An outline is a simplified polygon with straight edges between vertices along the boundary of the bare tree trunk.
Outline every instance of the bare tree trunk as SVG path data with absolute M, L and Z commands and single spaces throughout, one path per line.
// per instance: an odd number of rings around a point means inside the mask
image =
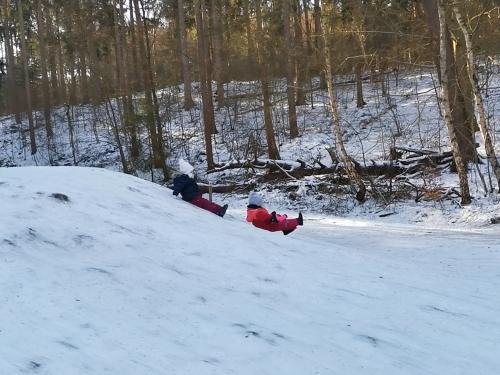
M 304 42 L 302 27 L 302 16 L 300 0 L 293 0 L 293 14 L 295 34 L 295 57 L 294 62 L 295 68 L 296 104 L 297 106 L 306 105 L 305 96 L 305 90 L 304 88 L 306 79 L 305 60 L 304 50 L 307 52 L 307 48 Z
M 214 70 L 217 87 L 216 97 L 217 99 L 217 108 L 223 108 L 225 99 L 224 86 L 224 61 L 222 37 L 222 27 L 220 15 L 222 11 L 222 7 L 220 7 L 219 0 L 210 0 L 211 16 L 213 27 L 212 43 L 213 43 Z
M 255 59 L 255 49 L 256 51 L 255 41 L 251 25 L 250 10 L 249 4 L 249 0 L 242 0 L 243 13 L 247 39 L 247 56 L 251 65 Z
M 207 169 L 210 170 L 215 166 L 213 155 L 212 142 L 211 136 L 215 127 L 214 113 L 213 108 L 211 85 L 211 81 L 208 80 L 209 72 L 209 61 L 207 61 L 207 51 L 205 30 L 206 30 L 205 24 L 208 20 L 204 19 L 205 11 L 205 0 L 196 0 L 194 4 L 195 10 L 195 16 L 197 31 L 198 57 L 203 110 L 203 116 L 205 141 L 207 160 Z
M 130 137 L 130 155 L 132 162 L 132 168 L 134 168 L 134 162 L 140 157 L 141 146 L 138 138 L 137 123 L 132 96 L 133 86 L 131 76 L 137 73 L 129 70 L 130 55 L 125 32 L 125 21 L 122 16 L 117 18 L 122 26 L 118 28 L 119 37 L 117 42 L 118 42 L 120 46 L 122 63 L 121 64 L 122 70 L 123 88 L 124 92 L 122 102 L 123 100 L 123 120 L 126 131 Z M 120 15 L 125 15 L 124 6 L 123 1 L 119 0 Z
M 57 48 L 57 70 L 59 86 L 58 92 L 58 96 L 61 102 L 65 102 L 68 104 L 71 102 L 67 99 L 66 86 L 66 81 L 64 60 L 63 56 L 62 47 L 62 42 L 59 28 L 57 28 L 57 34 L 56 38 Z M 56 24 L 59 24 L 59 10 L 55 10 L 55 20 Z
M 120 158 L 122 163 L 122 168 L 124 173 L 130 173 L 128 166 L 126 157 L 123 149 L 120 132 L 121 125 L 125 123 L 127 115 L 127 105 L 125 81 L 125 55 L 121 39 L 121 23 L 120 10 L 121 0 L 119 5 L 117 0 L 113 0 L 114 36 L 115 57 L 117 89 L 117 97 L 116 101 L 118 109 L 118 117 L 115 113 L 112 102 L 108 96 L 106 104 L 106 110 L 109 106 L 111 112 L 116 141 L 119 149 Z M 120 107 L 120 101 L 122 105 Z
M 109 121 L 111 122 L 117 144 L 118 149 L 122 166 L 123 172 L 128 174 L 129 172 L 125 155 L 120 137 L 119 126 L 118 120 L 113 107 L 111 100 L 107 97 L 105 106 Z
M 443 0 L 438 0 L 438 10 L 440 30 L 440 58 L 442 89 L 442 98 L 446 124 L 447 124 L 452 146 L 453 154 L 458 173 L 461 192 L 461 204 L 466 205 L 471 204 L 471 198 L 469 189 L 467 167 L 467 163 L 464 159 L 463 152 L 457 138 L 456 129 L 453 123 L 452 116 L 452 107 L 449 77 L 452 72 L 451 59 L 447 37 L 448 32 L 446 10 L 445 11 Z
M 19 21 L 19 33 L 22 64 L 23 64 L 24 79 L 25 91 L 27 107 L 27 114 L 29 125 L 31 152 L 32 156 L 37 153 L 37 147 L 36 142 L 34 122 L 32 110 L 32 102 L 30 82 L 29 73 L 28 61 L 27 56 L 27 50 L 25 38 L 24 23 L 23 11 L 22 6 L 22 0 L 17 0 Z
M 257 43 L 256 43 L 260 77 L 263 100 L 264 121 L 268 151 L 269 158 L 275 160 L 280 159 L 279 151 L 276 144 L 275 135 L 272 118 L 272 107 L 270 95 L 268 74 L 267 67 L 267 62 L 264 56 L 264 39 L 262 22 L 261 7 L 260 2 L 263 0 L 255 0 L 257 31 Z
M 185 15 L 184 10 L 184 0 L 178 0 L 177 3 L 178 7 L 179 37 L 179 41 L 181 57 L 181 63 L 182 73 L 184 85 L 184 109 L 189 110 L 194 107 L 194 102 L 192 98 L 191 83 L 191 76 L 186 39 Z
M 295 100 L 294 73 L 293 69 L 294 61 L 293 45 L 290 24 L 290 1 L 294 0 L 283 0 L 283 14 L 285 45 L 286 74 L 287 86 L 288 116 L 290 133 L 290 137 L 293 139 L 299 136 Z
M 142 66 L 142 61 L 141 56 L 143 55 L 138 55 L 138 51 L 139 49 L 137 39 L 142 37 L 137 35 L 139 32 L 138 27 L 134 26 L 140 22 L 140 17 L 137 21 L 135 18 L 134 7 L 133 0 L 129 0 L 129 17 L 131 28 L 130 33 L 132 44 L 131 52 L 132 54 L 132 69 L 131 80 L 132 86 L 134 91 L 144 91 L 143 79 L 136 77 L 139 73 Z
M 452 40 L 448 27 L 447 26 L 445 35 L 447 60 L 449 65 L 448 82 L 451 104 L 451 117 L 457 140 L 460 145 L 462 152 L 462 156 L 466 163 L 475 159 L 476 154 L 473 125 L 471 118 L 466 109 L 468 100 L 473 100 L 472 97 L 467 98 L 464 94 L 460 87 Z M 440 26 L 437 5 L 438 0 L 420 0 L 431 32 L 432 38 L 433 53 L 438 71 L 439 77 L 442 72 L 440 57 Z
M 54 31 L 52 27 L 54 21 L 51 15 L 46 15 L 46 19 L 47 33 L 51 39 L 48 44 L 48 59 L 50 71 L 50 84 L 51 88 L 50 92 L 53 103 L 59 105 L 63 103 L 64 99 L 59 96 L 60 92 L 58 78 L 56 57 L 57 55 L 56 45 L 54 43 Z
M 154 166 L 156 168 L 160 168 L 164 171 L 164 175 L 169 173 L 166 172 L 165 157 L 161 140 L 158 138 L 162 136 L 157 132 L 155 117 L 155 111 L 153 99 L 153 86 L 150 62 L 149 57 L 149 48 L 147 51 L 145 44 L 146 33 L 143 22 L 143 18 L 141 15 L 139 4 L 139 0 L 134 0 L 135 19 L 137 27 L 137 43 L 142 62 L 143 83 L 145 94 L 145 102 L 146 120 L 150 135 Z
M 341 158 L 349 177 L 356 183 L 358 190 L 356 194 L 356 198 L 359 202 L 363 202 L 365 199 L 366 191 L 366 187 L 360 175 L 357 171 L 353 162 L 348 154 L 343 141 L 341 125 L 336 96 L 336 91 L 335 89 L 332 75 L 330 49 L 328 45 L 327 46 L 325 56 L 325 73 L 329 99 L 330 109 L 332 115 L 333 127 L 337 144 L 339 146 L 341 153 Z M 324 44 L 326 45 L 326 37 L 323 33 Z
M 314 0 L 314 20 L 315 40 L 316 54 L 316 58 L 319 63 L 320 85 L 321 90 L 327 88 L 325 73 L 322 67 L 325 60 L 325 48 L 324 43 L 322 26 L 321 21 L 321 8 L 319 0 Z
M 17 124 L 21 124 L 21 116 L 19 106 L 19 91 L 16 82 L 16 72 L 15 68 L 16 62 L 14 54 L 11 31 L 10 6 L 8 0 L 3 0 L 3 20 L 4 25 L 3 30 L 5 47 L 7 71 L 7 87 L 9 94 L 7 97 L 9 109 L 15 116 L 15 120 Z
M 500 165 L 496 155 L 494 147 L 487 124 L 487 116 L 485 111 L 483 98 L 479 88 L 478 77 L 474 62 L 474 58 L 472 40 L 471 34 L 463 18 L 458 4 L 456 0 L 453 0 L 453 11 L 464 36 L 466 48 L 467 66 L 468 77 L 472 88 L 474 99 L 475 108 L 479 118 L 479 126 L 485 145 L 486 154 L 494 172 L 497 182 L 498 189 L 500 189 Z
M 40 64 L 42 79 L 42 95 L 43 111 L 48 145 L 49 157 L 50 159 L 53 140 L 53 133 L 51 117 L 51 99 L 48 75 L 47 62 L 47 36 L 44 16 L 42 12 L 42 7 L 41 0 L 37 0 L 37 18 L 39 42 L 40 58 Z
M 364 100 L 363 93 L 362 72 L 362 68 L 363 64 L 361 62 L 357 62 L 355 66 L 355 70 L 356 92 L 356 98 L 357 108 L 363 108 L 366 103 Z

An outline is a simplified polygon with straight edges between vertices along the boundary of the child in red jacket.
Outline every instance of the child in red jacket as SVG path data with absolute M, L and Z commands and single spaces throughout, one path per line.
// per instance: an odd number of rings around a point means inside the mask
M 271 214 L 263 206 L 262 198 L 255 192 L 250 192 L 247 210 L 247 216 L 246 220 L 259 228 L 273 232 L 277 231 L 281 231 L 286 235 L 294 231 L 299 225 L 303 226 L 303 218 L 300 212 L 298 218 L 288 219 L 287 215 L 283 215 L 277 214 L 274 210 Z

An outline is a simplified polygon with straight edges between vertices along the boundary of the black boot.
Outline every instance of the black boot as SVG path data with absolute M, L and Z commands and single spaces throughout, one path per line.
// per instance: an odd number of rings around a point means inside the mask
M 221 208 L 217 213 L 218 216 L 223 217 L 225 214 L 228 207 L 228 204 L 225 204 L 225 205 L 221 207 Z
M 301 212 L 299 212 L 299 215 L 297 219 L 298 223 L 299 226 L 303 226 L 303 217 Z

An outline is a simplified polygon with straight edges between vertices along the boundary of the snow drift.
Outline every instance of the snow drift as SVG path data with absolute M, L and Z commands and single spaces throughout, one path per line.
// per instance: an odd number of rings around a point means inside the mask
M 256 230 L 234 211 L 223 219 L 172 197 L 170 190 L 137 178 L 100 169 L 68 167 L 0 168 L 0 374 L 110 374 L 129 375 L 150 374 L 425 374 L 495 374 L 500 364 L 500 323 L 499 290 L 500 286 L 498 237 L 420 233 L 364 228 L 345 228 L 326 222 L 310 223 L 288 237 Z

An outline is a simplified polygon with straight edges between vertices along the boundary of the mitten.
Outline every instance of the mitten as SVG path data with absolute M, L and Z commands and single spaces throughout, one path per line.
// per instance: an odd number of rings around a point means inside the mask
M 272 223 L 276 223 L 278 222 L 277 218 L 276 213 L 274 210 L 271 214 L 271 221 Z

